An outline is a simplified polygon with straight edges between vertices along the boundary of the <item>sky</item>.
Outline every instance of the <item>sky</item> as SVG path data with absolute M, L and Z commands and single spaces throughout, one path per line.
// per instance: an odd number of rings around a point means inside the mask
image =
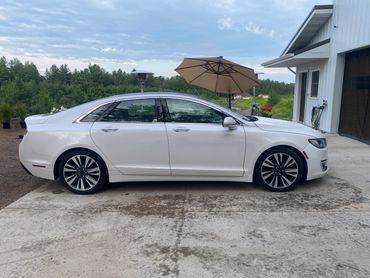
M 220 56 L 252 68 L 257 72 L 262 72 L 260 79 L 268 78 L 279 81 L 294 82 L 294 75 L 286 69 L 268 69 L 261 67 L 261 63 L 279 56 L 314 5 L 321 4 L 330 4 L 332 0 L 138 0 L 48 0 L 0 0 L 0 55 L 9 59 L 16 57 L 22 61 L 32 61 L 42 73 L 53 64 L 67 64 L 71 70 L 84 68 L 94 62 L 109 71 L 120 69 L 130 73 L 132 69 L 152 71 L 155 75 L 170 76 L 176 75 L 174 68 L 186 57 L 203 57 Z

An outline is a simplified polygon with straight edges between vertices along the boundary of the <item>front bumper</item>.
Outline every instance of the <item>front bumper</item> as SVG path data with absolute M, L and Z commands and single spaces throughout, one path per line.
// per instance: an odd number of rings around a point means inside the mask
M 303 151 L 306 157 L 307 167 L 307 176 L 306 180 L 310 180 L 322 177 L 323 176 L 327 173 L 329 169 L 327 165 L 328 159 L 328 152 L 327 148 L 321 149 L 317 148 L 314 146 L 310 144 L 308 144 L 308 145 Z

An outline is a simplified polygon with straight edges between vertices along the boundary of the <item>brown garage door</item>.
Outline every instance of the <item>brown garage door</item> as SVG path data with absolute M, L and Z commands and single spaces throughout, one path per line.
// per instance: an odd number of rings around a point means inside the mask
M 344 74 L 343 89 L 339 130 L 340 134 L 355 138 L 370 144 L 370 48 L 365 49 L 345 54 L 346 55 L 345 69 Z

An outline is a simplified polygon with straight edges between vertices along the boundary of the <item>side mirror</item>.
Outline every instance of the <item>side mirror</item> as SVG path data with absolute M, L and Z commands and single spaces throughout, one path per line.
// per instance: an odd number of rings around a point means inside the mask
M 223 121 L 223 127 L 226 127 L 230 129 L 231 130 L 236 129 L 237 122 L 236 122 L 234 118 L 230 117 L 225 117 Z

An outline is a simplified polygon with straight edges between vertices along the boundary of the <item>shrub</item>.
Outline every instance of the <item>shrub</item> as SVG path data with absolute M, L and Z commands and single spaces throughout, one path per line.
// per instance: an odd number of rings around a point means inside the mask
M 0 120 L 4 122 L 10 122 L 10 118 L 11 119 L 13 113 L 12 108 L 9 104 L 5 103 L 1 104 L 0 105 Z
M 279 103 L 277 103 L 274 107 L 273 105 L 272 113 L 272 117 L 275 118 L 280 119 L 291 120 L 292 119 L 293 103 L 293 95 L 288 95 L 290 96 L 284 97 L 282 98 Z
M 272 93 L 271 93 L 268 100 L 268 104 L 269 106 L 273 106 L 279 103 L 281 99 L 281 96 L 274 92 Z
M 14 116 L 18 117 L 22 122 L 26 117 L 27 113 L 27 110 L 26 105 L 22 103 L 19 103 L 14 106 Z
M 236 101 L 233 106 L 235 108 L 243 109 L 244 110 L 251 109 L 253 102 L 253 98 L 245 100 L 237 101 Z M 266 100 L 268 99 L 264 99 L 256 97 L 255 100 L 255 101 L 259 107 L 266 106 L 268 101 Z

